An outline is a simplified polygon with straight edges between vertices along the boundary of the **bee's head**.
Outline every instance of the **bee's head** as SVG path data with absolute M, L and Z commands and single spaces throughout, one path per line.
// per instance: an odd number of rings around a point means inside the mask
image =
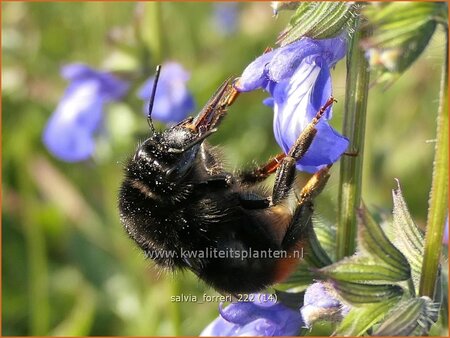
M 136 151 L 132 162 L 135 167 L 134 173 L 139 172 L 141 176 L 156 175 L 161 179 L 171 182 L 176 182 L 183 178 L 193 166 L 202 142 L 209 136 L 216 131 L 216 127 L 220 122 L 225 114 L 227 108 L 234 100 L 237 96 L 238 92 L 234 89 L 231 79 L 226 80 L 195 118 L 190 117 L 161 133 L 155 131 L 152 120 L 151 115 L 156 92 L 157 84 L 162 66 L 157 66 L 155 79 L 150 99 L 147 118 L 152 134 L 152 136 L 143 142 Z
M 162 178 L 172 181 L 177 181 L 185 176 L 192 167 L 194 163 L 201 144 L 204 139 L 192 130 L 183 126 L 177 125 L 161 133 L 156 132 L 139 146 L 136 151 L 132 161 L 146 172 L 153 174 L 157 174 Z

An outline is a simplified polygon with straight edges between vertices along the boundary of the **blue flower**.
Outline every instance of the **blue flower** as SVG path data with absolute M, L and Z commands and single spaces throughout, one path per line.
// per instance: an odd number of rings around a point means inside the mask
M 258 294 L 254 294 L 255 302 L 239 302 L 231 304 L 224 309 L 220 305 L 220 316 L 207 326 L 199 336 L 292 336 L 298 333 L 302 325 L 302 321 L 299 311 L 291 309 L 270 299 L 269 295 Z
M 237 2 L 218 2 L 213 4 L 213 12 L 214 22 L 217 29 L 221 34 L 225 35 L 229 35 L 233 33 L 236 29 L 237 24 L 238 4 Z
M 300 311 L 304 322 L 307 327 L 311 327 L 314 322 L 319 320 L 336 321 L 340 320 L 350 311 L 350 307 L 341 303 L 334 295 L 332 287 L 326 283 L 318 282 L 309 286 L 306 291 L 304 297 L 304 304 Z
M 346 40 L 342 36 L 333 39 L 319 40 L 304 38 L 296 42 L 269 52 L 259 57 L 245 69 L 241 77 L 235 86 L 240 91 L 249 91 L 262 88 L 269 92 L 272 96 L 263 102 L 268 105 L 274 107 L 274 134 L 278 143 L 285 153 L 287 153 L 303 130 L 325 103 L 332 93 L 330 68 L 334 66 L 338 60 L 344 57 L 346 49 Z M 302 171 L 315 172 L 323 166 L 334 163 L 347 148 L 349 143 L 348 139 L 337 133 L 327 122 L 333 115 L 329 107 L 317 126 L 318 132 L 305 156 L 297 164 L 297 168 Z
M 92 155 L 94 148 L 94 141 L 93 136 L 99 127 L 101 122 L 104 106 L 108 102 L 119 99 L 125 95 L 128 89 L 128 84 L 109 73 L 97 71 L 83 64 L 71 64 L 62 68 L 61 75 L 71 82 L 55 111 L 49 120 L 43 134 L 43 142 L 50 152 L 57 157 L 68 162 L 74 162 L 88 159 Z
M 189 79 L 190 75 L 180 64 L 173 62 L 162 64 L 160 77 L 157 86 L 156 95 L 152 113 L 152 118 L 163 122 L 178 122 L 184 119 L 195 107 L 194 100 L 191 94 L 187 88 L 186 83 Z M 148 114 L 148 106 L 155 78 L 154 75 L 143 84 L 138 93 L 138 97 L 147 102 L 144 105 L 144 113 Z

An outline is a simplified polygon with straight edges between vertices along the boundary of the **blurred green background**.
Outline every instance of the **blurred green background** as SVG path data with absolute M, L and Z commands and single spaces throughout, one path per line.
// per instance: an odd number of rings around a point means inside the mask
M 122 177 L 122 164 L 148 129 L 134 89 L 123 102 L 109 105 L 104 116 L 104 127 L 97 139 L 97 150 L 92 160 L 74 164 L 64 163 L 51 156 L 42 145 L 41 136 L 47 120 L 56 106 L 67 84 L 59 75 L 60 67 L 66 63 L 81 62 L 129 76 L 132 72 L 136 89 L 152 73 L 155 65 L 165 60 L 176 60 L 191 72 L 190 88 L 200 108 L 221 82 L 230 75 L 238 76 L 246 65 L 274 43 L 276 37 L 289 20 L 289 12 L 283 12 L 275 19 L 268 3 L 239 3 L 234 26 L 220 27 L 214 14 L 217 5 L 212 3 L 2 3 L 2 327 L 2 335 L 197 335 L 218 313 L 218 303 L 171 302 L 171 295 L 195 295 L 201 299 L 203 294 L 216 294 L 189 273 L 170 274 L 158 271 L 138 250 L 125 234 L 119 222 L 117 206 L 117 193 Z M 395 187 L 394 177 L 400 179 L 410 209 L 419 225 L 425 224 L 432 165 L 440 69 L 444 47 L 443 35 L 438 33 L 418 62 L 387 90 L 377 86 L 371 87 L 367 122 L 363 197 L 369 207 L 389 214 L 391 207 L 391 189 Z M 242 95 L 231 109 L 219 132 L 210 138 L 212 143 L 222 145 L 230 168 L 247 165 L 254 160 L 261 162 L 279 151 L 272 134 L 272 113 L 261 102 L 266 95 L 261 91 Z M 336 212 L 339 165 L 334 165 L 330 183 L 318 202 L 318 215 L 334 220 Z M 332 124 L 340 131 L 345 84 L 345 62 L 340 62 L 333 73 L 334 94 L 337 99 Z M 136 41 L 136 30 L 142 31 L 142 42 Z

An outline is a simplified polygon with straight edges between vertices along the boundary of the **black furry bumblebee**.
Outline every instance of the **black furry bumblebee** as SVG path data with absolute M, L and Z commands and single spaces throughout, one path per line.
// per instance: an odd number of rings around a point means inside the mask
M 160 267 L 172 269 L 189 269 L 201 279 L 220 292 L 233 294 L 259 291 L 288 277 L 300 260 L 295 253 L 302 250 L 307 238 L 313 210 L 312 200 L 323 188 L 328 178 L 328 167 L 316 172 L 298 194 L 293 189 L 296 173 L 295 164 L 307 151 L 316 133 L 315 126 L 325 111 L 334 101 L 331 97 L 299 137 L 288 154 L 279 154 L 267 163 L 251 170 L 234 173 L 227 172 L 222 166 L 218 152 L 206 142 L 206 138 L 215 132 L 226 112 L 238 95 L 231 80 L 225 81 L 195 118 L 190 117 L 162 132 L 155 132 L 151 119 L 151 112 L 160 70 L 159 65 L 150 101 L 148 119 L 153 134 L 140 145 L 125 167 L 125 177 L 119 192 L 119 205 L 121 221 L 130 237 L 135 241 L 148 257 L 153 259 Z M 270 196 L 258 185 L 272 173 L 276 175 L 273 190 Z

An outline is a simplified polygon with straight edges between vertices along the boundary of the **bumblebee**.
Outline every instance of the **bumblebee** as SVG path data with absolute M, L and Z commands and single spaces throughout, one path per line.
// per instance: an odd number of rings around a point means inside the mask
M 231 79 L 225 81 L 195 118 L 190 117 L 162 132 L 155 131 L 151 119 L 151 109 L 154 99 L 160 67 L 158 67 L 150 102 L 148 119 L 151 129 L 151 136 L 140 144 L 125 166 L 124 179 L 119 192 L 120 219 L 126 231 L 148 257 L 154 260 L 158 266 L 172 270 L 189 269 L 202 280 L 220 292 L 231 294 L 257 292 L 286 279 L 295 269 L 300 259 L 298 253 L 302 251 L 311 227 L 314 197 L 324 188 L 329 176 L 329 166 L 319 170 L 297 194 L 293 189 L 296 176 L 295 164 L 307 151 L 317 132 L 315 127 L 326 110 L 335 100 L 330 98 L 300 135 L 295 143 L 287 154 L 280 154 L 261 166 L 248 170 L 229 172 L 223 167 L 221 158 L 216 148 L 209 145 L 206 139 L 216 131 L 227 111 L 238 95 Z M 275 173 L 275 182 L 270 195 L 259 183 Z

